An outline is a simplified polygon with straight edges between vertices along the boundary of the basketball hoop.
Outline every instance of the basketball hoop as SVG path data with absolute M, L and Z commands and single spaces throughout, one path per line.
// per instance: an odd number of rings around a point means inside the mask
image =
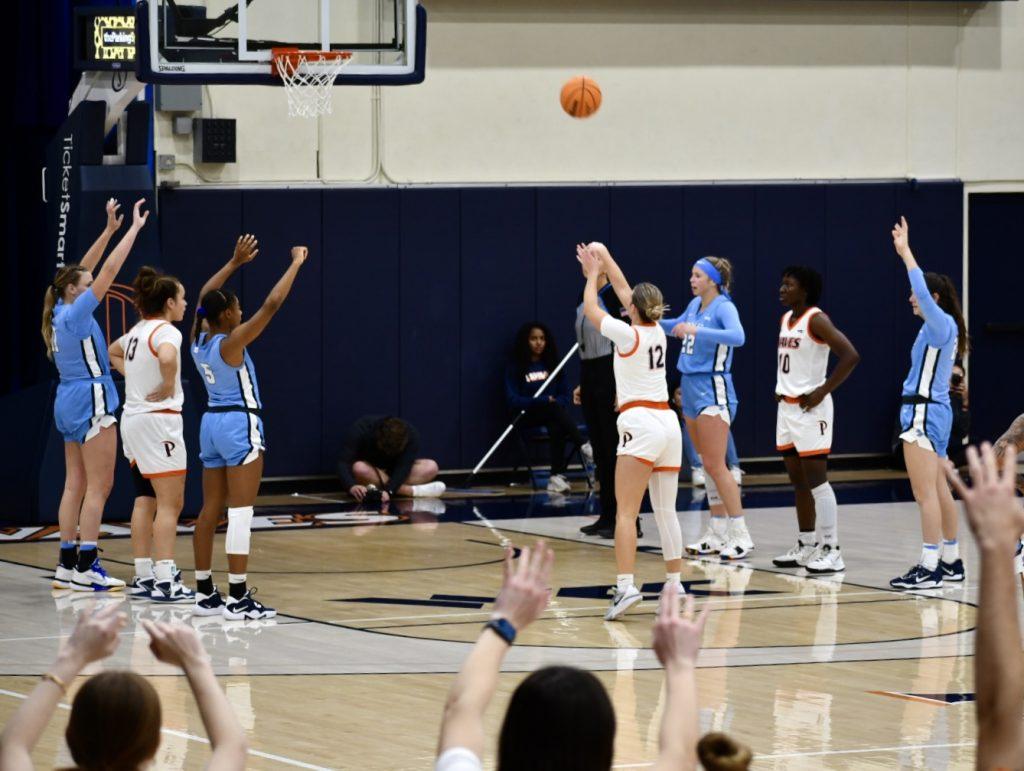
M 315 117 L 332 112 L 332 88 L 339 71 L 352 59 L 352 52 L 343 51 L 301 50 L 296 48 L 273 48 L 272 72 L 281 78 L 288 98 L 290 116 Z

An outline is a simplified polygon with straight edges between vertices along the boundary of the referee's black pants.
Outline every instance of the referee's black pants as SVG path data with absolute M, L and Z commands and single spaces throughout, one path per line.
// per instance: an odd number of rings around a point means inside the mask
M 614 527 L 616 516 L 615 478 L 616 452 L 618 443 L 617 416 L 615 409 L 616 393 L 612 354 L 594 359 L 581 360 L 581 398 L 583 411 L 588 430 L 596 467 L 596 477 L 600 485 L 600 498 L 601 513 L 598 522 L 601 526 Z

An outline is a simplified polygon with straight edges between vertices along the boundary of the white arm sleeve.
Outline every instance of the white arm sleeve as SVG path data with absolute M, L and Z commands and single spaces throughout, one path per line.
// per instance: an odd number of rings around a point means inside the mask
M 442 753 L 438 758 L 435 764 L 435 771 L 482 771 L 483 767 L 479 758 L 469 749 L 461 747 L 453 747 Z
M 605 316 L 602 321 L 600 331 L 602 335 L 612 341 L 620 351 L 629 351 L 635 347 L 637 340 L 637 333 L 630 325 L 620 320 L 612 318 L 611 316 Z

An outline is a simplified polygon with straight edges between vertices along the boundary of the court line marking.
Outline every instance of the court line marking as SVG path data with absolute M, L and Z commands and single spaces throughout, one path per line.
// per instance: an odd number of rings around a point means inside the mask
M 865 754 L 889 752 L 904 750 L 972 747 L 976 746 L 976 742 L 963 742 L 959 743 L 934 744 L 912 745 L 904 745 L 889 747 L 879 747 L 843 750 L 833 750 L 776 754 L 754 754 L 755 762 L 761 760 L 795 758 L 836 755 Z M 646 768 L 655 766 L 655 762 L 645 762 L 643 763 L 621 764 L 615 764 L 611 767 L 617 769 L 636 768 Z
M 313 771 L 332 771 L 332 769 L 307 763 L 283 756 L 252 749 L 249 749 L 248 754 L 258 757 L 279 762 L 288 765 L 300 768 L 309 769 Z M 174 729 L 160 727 L 161 733 L 205 744 L 211 744 L 207 738 Z M 0 689 L 0 694 L 24 700 L 28 699 L 28 695 L 3 689 Z M 58 702 L 58 708 L 70 711 L 71 706 L 63 702 Z

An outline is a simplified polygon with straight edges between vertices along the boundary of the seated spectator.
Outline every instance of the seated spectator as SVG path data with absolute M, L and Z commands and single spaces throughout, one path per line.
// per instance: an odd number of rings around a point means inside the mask
M 345 489 L 360 503 L 366 496 L 369 484 L 382 491 L 384 504 L 391 496 L 420 497 L 438 497 L 446 491 L 444 482 L 434 481 L 439 471 L 438 465 L 434 460 L 417 457 L 419 452 L 419 434 L 411 424 L 397 417 L 372 415 L 360 418 L 351 427 L 345 439 L 339 464 L 339 475 Z
M 547 326 L 539 322 L 530 322 L 522 326 L 517 333 L 514 344 L 513 359 L 507 367 L 505 381 L 507 402 L 512 412 L 526 411 L 518 425 L 525 427 L 543 427 L 548 429 L 551 473 L 547 488 L 549 492 L 563 493 L 570 490 L 571 486 L 564 476 L 567 467 L 566 440 L 570 441 L 581 450 L 585 463 L 593 464 L 593 451 L 568 413 L 570 394 L 564 378 L 560 374 L 541 396 L 534 396 L 558 365 L 559 359 L 556 343 Z
M 128 771 L 150 766 L 160 745 L 161 707 L 156 691 L 145 678 L 132 672 L 111 670 L 90 677 L 75 694 L 65 735 L 66 742 L 78 770 L 116 769 Z M 8 722 L 0 739 L 0 768 L 9 771 L 32 770 L 31 754 L 60 699 L 87 664 L 109 657 L 116 651 L 127 616 L 114 605 L 94 613 L 82 613 L 71 635 L 51 667 Z M 246 738 L 226 696 L 218 684 L 208 658 L 193 627 L 180 624 L 142 622 L 151 639 L 150 648 L 158 660 L 182 668 L 196 701 L 213 750 L 207 768 L 219 771 L 245 768 L 247 755 Z
M 571 667 L 545 667 L 529 675 L 513 693 L 502 725 L 498 745 L 498 769 L 505 770 L 600 771 L 611 768 L 615 733 L 615 715 L 605 689 L 591 673 Z M 552 550 L 539 541 L 534 549 L 524 548 L 514 564 L 510 548 L 506 554 L 503 585 L 494 605 L 494 612 L 457 675 L 446 701 L 438 748 L 437 771 L 480 771 L 486 742 L 483 715 L 496 690 L 501 663 L 516 636 L 541 615 L 549 601 L 551 572 L 554 556 Z M 679 614 L 680 598 L 674 585 L 663 591 L 653 631 L 653 649 L 665 668 L 665 699 L 659 736 L 660 749 L 656 769 L 696 769 L 699 728 L 695 665 L 708 612 L 707 607 L 694 619 L 694 598 L 686 594 L 683 616 Z
M 1024 661 L 1021 656 L 1021 638 L 1012 555 L 1024 526 L 1024 509 L 1014 493 L 1015 457 L 1005 452 L 1001 468 L 991 445 L 984 443 L 980 453 L 971 446 L 966 453 L 972 484 L 969 489 L 949 461 L 944 466 L 949 482 L 964 502 L 968 521 L 976 539 L 981 561 L 979 597 L 974 657 L 977 733 L 976 767 L 980 769 L 1020 768 L 1024 750 L 1024 735 L 1021 731 L 1021 722 L 1024 717 Z

